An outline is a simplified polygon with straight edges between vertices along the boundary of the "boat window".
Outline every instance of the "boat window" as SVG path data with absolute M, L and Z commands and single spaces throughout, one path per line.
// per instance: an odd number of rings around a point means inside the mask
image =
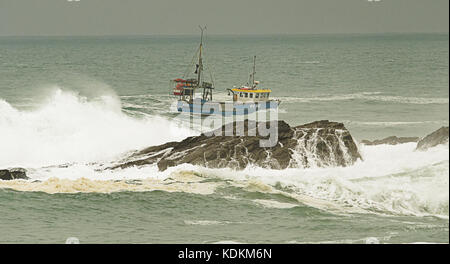
M 250 98 L 253 98 L 253 94 L 251 92 L 250 94 Z
M 255 95 L 255 98 L 259 98 L 259 94 L 257 92 Z
M 240 97 L 243 97 L 243 93 L 239 93 Z
M 269 97 L 270 93 L 267 93 L 267 99 Z
M 248 98 L 248 93 L 245 93 L 245 98 Z
M 260 97 L 263 98 L 265 97 L 265 94 L 263 93 L 261 93 Z

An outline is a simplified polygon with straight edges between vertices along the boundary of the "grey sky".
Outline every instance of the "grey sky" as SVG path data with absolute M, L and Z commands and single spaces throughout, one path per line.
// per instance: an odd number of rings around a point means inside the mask
M 110 0 L 81 0 L 77 2 L 65 0 L 0 0 L 0 35 L 129 35 L 166 34 L 198 34 L 198 24 L 207 24 L 209 34 L 262 34 L 286 33 L 290 34 L 305 33 L 371 33 L 394 32 L 448 32 L 449 12 L 449 0 L 443 0 L 275 0 Z

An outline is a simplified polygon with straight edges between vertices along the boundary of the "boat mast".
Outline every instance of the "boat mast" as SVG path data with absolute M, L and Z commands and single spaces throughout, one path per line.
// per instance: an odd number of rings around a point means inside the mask
M 202 99 L 205 100 L 206 94 L 205 96 L 206 90 L 207 89 L 203 86 L 203 82 L 201 85 L 201 75 L 203 68 L 202 54 L 203 42 L 203 35 L 204 31 L 206 28 L 206 26 L 204 27 L 199 26 L 199 27 L 201 31 L 201 39 L 199 49 L 199 56 L 197 72 L 197 87 L 203 87 Z
M 255 82 L 256 66 L 256 56 L 254 56 L 253 66 L 252 81 L 252 88 L 255 88 Z
M 203 29 L 200 25 L 199 27 L 201 31 L 201 40 L 199 48 L 199 57 L 198 61 L 197 78 L 198 86 L 200 86 L 201 79 L 202 65 L 202 51 L 203 43 L 202 45 L 203 39 L 203 34 L 206 27 L 203 27 Z

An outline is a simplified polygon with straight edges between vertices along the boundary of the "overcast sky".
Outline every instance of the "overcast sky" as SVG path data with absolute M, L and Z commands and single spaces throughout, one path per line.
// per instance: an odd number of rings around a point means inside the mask
M 449 14 L 449 0 L 276 0 L 106 0 L 0 0 L 0 35 L 137 35 L 160 34 L 198 34 L 198 24 L 207 25 L 209 34 L 281 34 L 316 33 L 372 33 L 395 32 L 448 32 Z

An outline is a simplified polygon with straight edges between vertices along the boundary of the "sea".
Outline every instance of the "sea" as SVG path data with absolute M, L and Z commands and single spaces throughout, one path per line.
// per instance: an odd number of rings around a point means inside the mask
M 185 164 L 170 168 L 162 172 L 154 165 L 113 170 L 102 169 L 110 164 L 144 148 L 201 134 L 198 128 L 181 123 L 173 108 L 171 80 L 194 73 L 195 68 L 190 66 L 199 44 L 199 36 L 189 35 L 163 36 L 0 37 L 0 169 L 26 168 L 29 180 L 0 181 L 0 243 L 65 243 L 70 236 L 82 243 L 390 243 L 449 243 L 449 147 L 447 143 L 424 151 L 415 151 L 416 143 L 368 146 L 360 143 L 364 139 L 372 140 L 392 136 L 422 137 L 449 123 L 449 34 L 391 34 L 261 35 L 206 35 L 204 46 L 205 77 L 211 78 L 215 83 L 214 98 L 228 98 L 227 89 L 247 83 L 256 56 L 256 79 L 261 87 L 272 89 L 271 97 L 281 101 L 277 117 L 293 126 L 320 120 L 342 122 L 352 135 L 363 158 L 349 167 L 316 167 L 276 170 L 253 166 L 237 171 L 230 168 L 214 169 Z

